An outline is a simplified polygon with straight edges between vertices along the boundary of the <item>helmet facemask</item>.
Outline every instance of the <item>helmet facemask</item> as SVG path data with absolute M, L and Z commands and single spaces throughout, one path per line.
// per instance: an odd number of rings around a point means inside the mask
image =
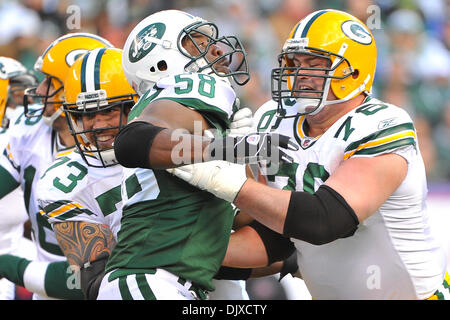
M 278 112 L 279 116 L 286 117 L 286 113 L 285 106 L 297 106 L 297 114 L 291 115 L 294 116 L 307 114 L 314 115 L 321 111 L 324 106 L 332 104 L 340 103 L 349 99 L 328 100 L 332 80 L 342 80 L 352 75 L 354 71 L 349 62 L 342 54 L 335 54 L 331 52 L 315 48 L 307 47 L 302 47 L 298 45 L 289 45 L 289 39 L 282 52 L 278 57 L 279 67 L 272 70 L 271 78 L 272 80 L 272 99 L 278 103 Z M 295 66 L 293 60 L 295 55 L 305 55 L 309 57 L 321 58 L 327 61 L 326 67 L 309 67 Z M 313 89 L 301 86 L 302 78 L 319 78 L 323 79 L 321 88 L 315 88 Z M 342 71 L 337 73 L 342 76 L 335 75 L 338 69 Z M 344 47 L 341 51 L 345 51 Z
M 244 85 L 249 81 L 250 77 L 246 57 L 246 53 L 239 39 L 234 36 L 218 36 L 218 28 L 214 23 L 206 22 L 198 22 L 183 29 L 177 38 L 178 50 L 190 60 L 185 67 L 185 71 L 210 74 L 214 74 L 221 77 L 232 77 L 237 85 Z M 212 61 L 209 61 L 207 55 L 213 45 L 217 46 L 217 48 L 222 53 Z M 198 54 L 194 54 L 187 51 L 186 44 L 190 40 L 195 47 Z M 217 64 L 227 68 L 227 72 L 220 71 Z M 199 36 L 204 36 L 207 40 L 199 43 L 198 40 Z
M 0 113 L 1 127 L 6 129 L 9 125 L 9 121 L 11 114 L 17 106 L 21 106 L 23 102 L 24 89 L 37 85 L 37 80 L 34 74 L 27 70 L 25 66 L 15 59 L 1 56 L 0 59 Z
M 67 115 L 66 117 L 69 129 L 76 143 L 77 148 L 85 162 L 90 166 L 95 167 L 107 167 L 112 166 L 118 163 L 115 157 L 113 145 L 106 147 L 102 145 L 101 138 L 103 134 L 107 133 L 115 137 L 119 131 L 127 123 L 127 115 L 135 103 L 135 95 L 126 95 L 113 97 L 105 99 L 106 93 L 103 89 L 96 92 L 92 93 L 80 93 L 76 103 L 68 104 L 64 103 L 64 110 Z M 115 124 L 99 128 L 86 128 L 85 122 L 90 121 L 95 121 L 94 118 L 100 114 L 114 116 L 112 112 L 118 112 L 121 114 L 113 120 Z M 97 95 L 98 99 L 90 99 L 86 97 Z
M 58 116 L 62 115 L 62 110 L 61 108 L 64 101 L 63 92 L 64 87 L 62 81 L 55 77 L 47 75 L 46 81 L 47 83 L 45 90 L 45 94 L 42 95 L 37 93 L 37 87 L 31 87 L 25 90 L 23 103 L 25 112 L 25 116 L 28 118 L 42 117 L 47 107 L 52 107 L 56 110 L 55 114 L 48 118 L 46 122 L 49 126 Z M 37 104 L 41 106 L 41 107 L 37 109 L 29 107 L 33 104 Z M 55 88 L 51 92 L 51 88 Z
M 30 73 L 19 75 L 11 78 L 9 82 L 8 95 L 8 100 L 7 105 L 14 108 L 18 106 L 23 104 L 23 97 L 26 89 L 37 85 L 37 80 L 34 75 Z

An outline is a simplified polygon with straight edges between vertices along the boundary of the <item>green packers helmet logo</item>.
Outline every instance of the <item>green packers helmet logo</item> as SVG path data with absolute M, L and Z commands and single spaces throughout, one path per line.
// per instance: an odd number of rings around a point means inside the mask
M 351 39 L 359 43 L 366 45 L 368 45 L 372 43 L 372 37 L 370 33 L 362 24 L 352 20 L 349 20 L 342 23 L 341 28 L 344 34 Z
M 156 44 L 153 39 L 161 39 L 165 32 L 166 28 L 165 24 L 161 23 L 154 23 L 149 25 L 140 31 L 136 36 L 130 47 L 129 52 L 129 60 L 132 62 L 136 62 L 140 60 L 144 57 L 154 48 Z

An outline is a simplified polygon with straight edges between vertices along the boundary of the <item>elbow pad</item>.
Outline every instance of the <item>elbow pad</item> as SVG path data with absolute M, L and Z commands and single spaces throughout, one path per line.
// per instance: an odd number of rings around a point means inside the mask
M 129 168 L 151 168 L 149 154 L 154 139 L 158 133 L 166 128 L 156 126 L 150 123 L 143 121 L 136 121 L 128 124 L 120 130 L 115 139 L 114 144 L 114 151 L 116 159 L 123 166 Z
M 310 194 L 306 192 L 292 192 L 285 222 L 283 233 L 285 236 L 305 241 L 315 245 L 320 245 L 328 243 L 340 238 L 352 236 L 356 230 L 359 223 L 358 219 L 355 213 L 342 196 L 327 185 L 321 185 L 315 194 Z

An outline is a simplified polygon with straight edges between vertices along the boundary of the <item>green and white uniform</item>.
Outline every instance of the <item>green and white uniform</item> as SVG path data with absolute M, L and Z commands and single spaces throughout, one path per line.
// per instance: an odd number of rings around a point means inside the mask
M 22 113 L 9 128 L 9 141 L 8 145 L 0 159 L 0 164 L 4 170 L 6 170 L 13 179 L 8 179 L 12 186 L 14 181 L 21 186 L 24 193 L 26 208 L 31 222 L 33 239 L 37 247 L 37 254 L 38 260 L 49 261 L 59 261 L 65 258 L 59 247 L 54 234 L 50 225 L 39 213 L 39 209 L 36 196 L 36 185 L 39 178 L 56 157 L 58 153 L 63 153 L 68 150 L 62 147 L 58 147 L 57 136 L 56 132 L 46 125 L 40 117 L 29 119 Z
M 361 223 L 353 236 L 319 246 L 295 239 L 291 239 L 297 248 L 299 268 L 306 284 L 314 299 L 422 299 L 430 297 L 443 281 L 446 268 L 445 254 L 437 242 L 430 228 L 426 206 L 427 187 L 423 160 L 421 156 L 414 126 L 410 117 L 403 109 L 369 97 L 358 107 L 344 115 L 319 137 L 309 137 L 305 127 L 305 117 L 280 118 L 276 117 L 276 104 L 272 101 L 266 103 L 255 113 L 255 122 L 259 131 L 273 131 L 295 138 L 300 147 L 299 151 L 286 151 L 295 159 L 293 164 L 283 164 L 275 176 L 267 176 L 268 185 L 281 189 L 314 192 L 318 189 L 345 159 L 360 157 L 373 157 L 388 153 L 395 153 L 405 158 L 408 163 L 408 172 L 401 185 L 372 216 Z M 296 115 L 296 108 L 287 109 L 287 115 Z
M 193 288 L 210 291 L 214 290 L 212 279 L 220 266 L 226 251 L 234 216 L 234 211 L 230 203 L 217 198 L 208 192 L 202 191 L 169 174 L 165 170 L 133 169 L 125 169 L 122 185 L 123 209 L 122 226 L 118 234 L 118 242 L 111 255 L 106 267 L 106 275 L 100 288 L 99 299 L 172 299 L 193 298 L 186 283 L 192 283 Z M 172 76 L 161 79 L 153 89 L 144 94 L 130 112 L 129 120 L 139 115 L 150 102 L 162 99 L 174 100 L 201 113 L 213 127 L 224 131 L 228 126 L 235 99 L 235 93 L 229 84 L 217 77 L 194 73 Z
M 76 149 L 70 153 L 57 159 L 46 171 L 38 182 L 38 199 L 41 210 L 41 215 L 47 219 L 51 224 L 68 221 L 82 221 L 97 224 L 105 224 L 109 226 L 115 237 L 120 227 L 122 200 L 120 190 L 120 186 L 122 178 L 122 167 L 119 165 L 103 168 L 88 166 Z M 99 160 L 93 157 L 89 160 L 98 165 L 102 165 Z
M 0 199 L 0 254 L 14 254 L 31 259 L 35 258 L 36 254 L 34 246 L 31 241 L 23 236 L 24 232 L 24 223 L 28 220 L 28 216 L 24 204 L 23 190 L 18 186 L 14 191 Z M 11 282 L 8 279 L 4 278 L 0 280 L 0 300 L 14 300 L 15 296 L 15 284 Z M 0 129 L 0 150 L 4 150 L 8 142 L 8 134 L 9 130 L 5 129 Z M 18 107 L 10 112 L 6 112 L 10 121 L 14 122 L 16 118 L 23 111 L 23 107 Z M 11 163 L 4 163 L 8 166 Z

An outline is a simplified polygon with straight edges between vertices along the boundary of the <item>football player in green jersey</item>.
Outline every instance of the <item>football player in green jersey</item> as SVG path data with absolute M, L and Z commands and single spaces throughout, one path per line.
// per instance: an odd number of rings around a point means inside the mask
M 214 290 L 212 280 L 219 268 L 225 253 L 234 217 L 234 210 L 229 203 L 191 186 L 163 170 L 158 169 L 182 164 L 176 156 L 171 150 L 181 141 L 173 136 L 176 130 L 183 129 L 181 136 L 192 140 L 194 146 L 199 143 L 201 152 L 187 155 L 187 161 L 199 156 L 201 162 L 204 143 L 211 141 L 202 137 L 203 132 L 212 128 L 224 133 L 229 127 L 236 103 L 236 94 L 228 78 L 233 78 L 237 84 L 244 84 L 249 80 L 245 52 L 239 40 L 233 36 L 218 36 L 217 25 L 181 11 L 169 10 L 156 13 L 141 21 L 130 34 L 124 47 L 123 56 L 124 71 L 130 83 L 141 97 L 129 114 L 129 124 L 119 132 L 114 145 L 117 160 L 125 167 L 122 185 L 123 209 L 118 241 L 111 253 L 99 292 L 98 299 L 204 299 L 208 291 Z M 213 217 L 209 214 L 212 209 L 218 214 Z

